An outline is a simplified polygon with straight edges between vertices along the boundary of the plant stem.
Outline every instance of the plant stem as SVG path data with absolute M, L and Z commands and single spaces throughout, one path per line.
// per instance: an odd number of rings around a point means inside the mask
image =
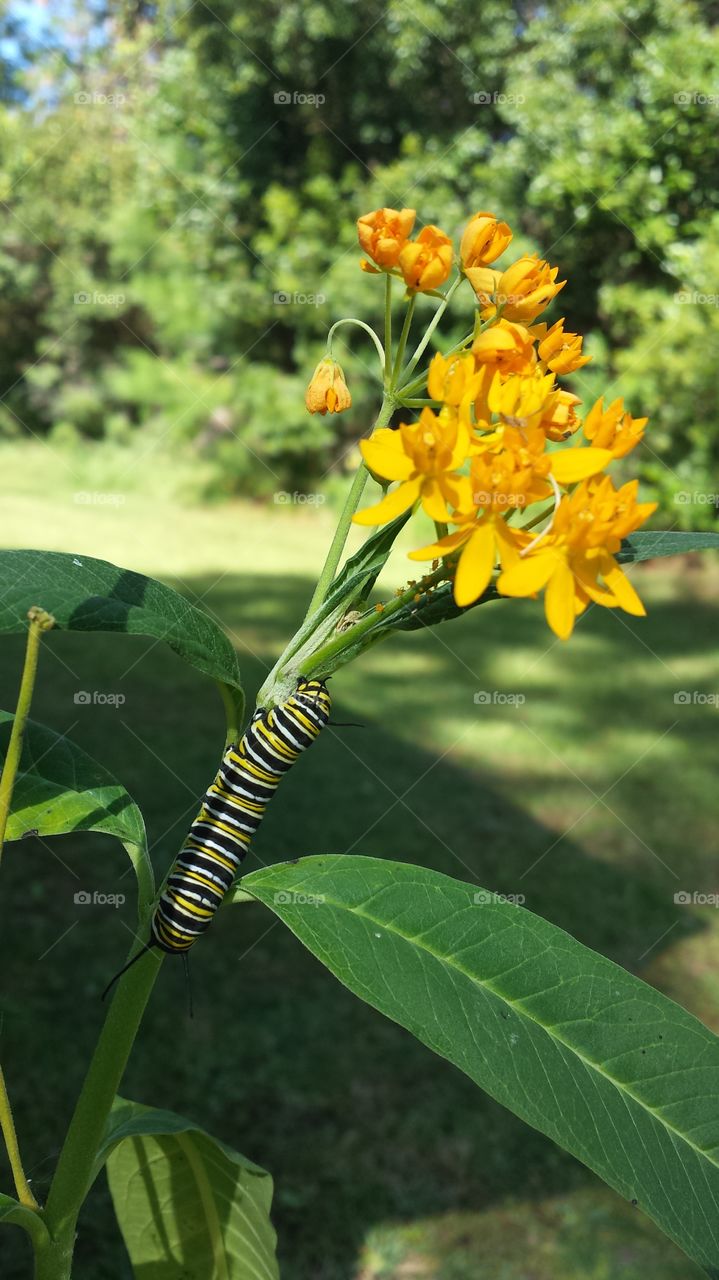
M 3 1071 L 0 1065 L 0 1127 L 4 1139 L 17 1196 L 20 1203 L 30 1209 L 38 1210 L 39 1206 L 30 1188 L 25 1175 L 21 1159 L 13 1117 Z
M 0 780 L 0 860 L 2 854 L 15 781 L 21 756 L 24 734 L 32 698 L 37 670 L 40 641 L 43 633 L 54 625 L 54 618 L 39 607 L 33 606 L 28 612 L 29 623 L 25 657 L 17 703 L 5 762 Z
M 403 325 L 401 332 L 392 373 L 391 383 L 392 387 L 396 386 L 404 355 L 408 339 L 416 304 L 416 294 L 412 294 L 408 304 Z
M 452 297 L 464 277 L 460 273 L 446 292 L 442 302 L 438 307 L 423 336 L 403 372 L 406 376 L 412 373 L 428 344 L 433 333 L 444 313 Z
M 37 1252 L 35 1280 L 70 1280 L 77 1218 L 92 1181 L 96 1162 L 111 1106 L 118 1089 L 143 1014 L 163 958 L 162 953 L 152 950 L 123 977 L 114 996 L 98 1041 L 60 1154 L 43 1216 L 52 1238 L 52 1245 Z
M 244 692 L 221 681 L 216 681 L 223 703 L 226 719 L 226 747 L 235 742 L 240 738 L 244 718 L 246 701 Z
M 358 507 L 369 476 L 366 466 L 362 460 L 355 475 L 341 514 L 321 573 L 311 600 L 306 617 L 310 616 L 322 603 L 333 581 L 351 526 L 352 518 Z M 385 394 L 373 430 L 388 425 L 396 404 L 393 396 Z
M 384 370 L 384 386 L 386 391 L 390 388 L 392 366 L 391 361 L 392 337 L 392 276 L 388 273 L 385 278 L 385 321 L 384 344 L 385 355 Z
M 385 351 L 375 331 L 366 323 L 357 318 L 349 317 L 336 321 L 329 330 L 327 340 L 327 350 L 331 355 L 332 342 L 335 331 L 340 327 L 347 324 L 354 325 L 365 331 L 372 339 L 380 359 L 381 365 L 384 371 L 386 359 Z

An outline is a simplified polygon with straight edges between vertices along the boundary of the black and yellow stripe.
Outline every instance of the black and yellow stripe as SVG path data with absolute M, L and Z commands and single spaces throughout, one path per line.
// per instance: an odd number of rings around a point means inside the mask
M 279 781 L 305 749 L 310 746 L 330 719 L 331 698 L 323 681 L 301 679 L 294 693 L 284 702 L 269 710 L 258 710 L 239 743 L 228 748 L 217 775 L 208 790 L 182 850 L 173 867 L 151 922 L 151 940 L 149 944 L 169 953 L 186 952 L 200 934 L 204 932 L 232 884 Z

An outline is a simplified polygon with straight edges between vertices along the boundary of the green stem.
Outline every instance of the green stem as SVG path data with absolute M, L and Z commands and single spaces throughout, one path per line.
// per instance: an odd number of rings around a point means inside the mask
M 446 292 L 442 302 L 437 309 L 424 334 L 403 372 L 407 375 L 411 374 L 426 348 L 453 295 L 464 277 L 460 273 Z
M 384 368 L 384 382 L 385 390 L 389 390 L 391 379 L 392 321 L 392 277 L 388 273 L 385 278 L 385 321 L 384 344 L 385 355 Z
M 0 1065 L 0 1128 L 4 1139 L 16 1191 L 19 1202 L 27 1208 L 37 1211 L 39 1206 L 29 1186 L 22 1164 L 13 1117 L 3 1071 Z
M 220 681 L 216 681 L 223 703 L 226 719 L 226 747 L 238 741 L 241 735 L 245 712 L 246 701 L 244 691 Z
M 107 1015 L 60 1154 L 43 1216 L 52 1238 L 52 1245 L 39 1251 L 36 1260 L 35 1280 L 70 1280 L 77 1218 L 92 1181 L 96 1162 L 111 1107 L 116 1094 L 150 994 L 163 959 L 162 952 L 149 951 L 121 980 Z
M 327 342 L 327 352 L 331 354 L 332 343 L 335 332 L 340 327 L 347 324 L 356 326 L 363 330 L 371 337 L 373 341 L 379 356 L 381 365 L 384 371 L 386 358 L 385 351 L 376 332 L 366 323 L 357 318 L 351 317 L 338 320 L 331 327 L 328 333 Z
M 420 582 L 408 588 L 381 609 L 373 609 L 346 631 L 336 636 L 313 654 L 304 669 L 307 675 L 328 670 L 328 663 L 344 650 L 355 647 L 359 637 L 366 636 L 377 628 L 386 624 L 387 620 L 408 603 L 415 595 L 447 577 L 447 568 L 443 565 L 437 570 L 423 578 Z M 368 637 L 368 644 L 374 637 Z M 336 670 L 336 664 L 331 668 Z
M 310 616 L 322 603 L 334 579 L 339 562 L 347 540 L 353 517 L 358 507 L 369 476 L 366 466 L 362 460 L 354 478 L 338 522 L 324 565 L 308 608 L 306 617 Z M 373 430 L 386 426 L 390 420 L 395 407 L 394 397 L 385 394 Z
M 25 657 L 17 703 L 5 762 L 0 780 L 0 859 L 2 854 L 15 781 L 21 756 L 24 734 L 31 704 L 37 670 L 40 642 L 43 633 L 54 625 L 54 618 L 39 607 L 33 606 L 28 612 L 29 623 Z
M 413 294 L 410 299 L 407 308 L 403 325 L 401 332 L 393 368 L 391 383 L 392 387 L 396 386 L 402 364 L 416 305 L 416 294 Z

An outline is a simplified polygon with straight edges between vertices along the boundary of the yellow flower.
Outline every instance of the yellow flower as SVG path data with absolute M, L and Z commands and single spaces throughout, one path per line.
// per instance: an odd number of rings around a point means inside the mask
M 507 525 L 506 518 L 512 511 L 546 495 L 549 490 L 534 474 L 532 463 L 524 465 L 515 453 L 505 449 L 500 454 L 472 459 L 470 480 L 473 506 L 482 510 L 456 514 L 452 522 L 460 525 L 456 531 L 434 543 L 409 554 L 412 560 L 430 560 L 460 550 L 452 594 L 458 606 L 465 607 L 475 602 L 483 593 L 489 584 L 498 559 L 505 570 L 519 562 L 520 548 L 529 541 L 529 535 L 520 529 Z
M 580 483 L 571 495 L 564 497 L 556 510 L 551 531 L 499 576 L 497 587 L 501 594 L 517 597 L 533 595 L 545 587 L 545 610 L 548 623 L 559 638 L 566 639 L 571 635 L 576 618 L 591 601 L 607 607 L 618 607 L 635 616 L 645 616 L 644 606 L 614 557 L 625 537 L 639 527 L 656 508 L 656 503 L 637 503 L 638 481 L 632 481 L 616 491 L 609 476 Z
M 544 332 L 535 332 L 535 337 L 539 337 L 538 353 L 541 360 L 545 362 L 550 369 L 559 375 L 567 375 L 578 370 L 592 359 L 592 356 L 582 356 L 582 336 L 564 331 L 564 317 L 548 328 L 544 325 L 536 327 Z
M 580 398 L 570 392 L 563 389 L 555 389 L 549 396 L 545 404 L 541 420 L 541 425 L 547 436 L 552 441 L 559 442 L 567 439 L 576 432 L 580 424 L 574 408 L 581 402 Z
M 594 405 L 587 416 L 583 425 L 584 435 L 592 442 L 593 446 L 608 449 L 614 458 L 624 457 L 642 440 L 648 418 L 634 419 L 630 413 L 624 411 L 623 400 L 619 397 L 604 410 L 602 397 Z
M 537 360 L 530 332 L 523 326 L 501 319 L 499 322 L 485 330 L 474 339 L 472 350 L 478 363 L 489 365 L 502 374 L 530 372 Z
M 451 239 L 436 226 L 431 224 L 423 228 L 416 240 L 407 242 L 399 255 L 399 265 L 408 289 L 416 291 L 424 291 L 436 289 L 447 280 L 451 270 L 453 258 L 453 251 Z
M 449 507 L 468 506 L 469 478 L 454 474 L 466 459 L 469 449 L 469 433 L 465 425 L 452 413 L 435 414 L 429 409 L 424 409 L 417 424 L 401 424 L 397 431 L 381 428 L 374 433 L 370 440 L 362 441 L 360 447 L 367 466 L 376 475 L 388 481 L 400 481 L 399 487 L 385 496 L 377 505 L 358 512 L 353 519 L 360 525 L 378 525 L 388 522 L 405 511 L 420 499 L 424 510 L 431 519 L 443 522 L 449 519 Z
M 477 397 L 482 380 L 482 372 L 477 372 L 474 357 L 470 354 L 445 357 L 437 352 L 433 357 L 429 366 L 427 387 L 430 398 L 459 410 L 461 416 L 468 417 L 470 407 Z
M 375 263 L 384 268 L 396 267 L 401 252 L 412 230 L 416 215 L 415 210 L 406 208 L 399 210 L 388 208 L 382 208 L 363 215 L 357 221 L 358 236 L 361 247 Z M 373 270 L 368 264 L 362 264 L 364 269 Z
M 462 236 L 460 247 L 460 258 L 464 269 L 490 264 L 502 254 L 512 240 L 512 232 L 506 222 L 498 222 L 495 215 L 480 210 L 469 222 Z
M 484 317 L 491 316 L 501 307 L 503 318 L 523 323 L 531 323 L 565 285 L 567 281 L 555 282 L 559 270 L 534 255 L 524 255 L 502 273 L 491 268 L 478 267 L 467 270 L 466 274 L 479 299 Z
M 319 413 L 324 415 L 328 412 L 339 413 L 349 408 L 352 402 L 350 393 L 345 381 L 342 367 L 330 356 L 326 356 L 317 365 L 306 391 L 305 403 L 309 413 Z

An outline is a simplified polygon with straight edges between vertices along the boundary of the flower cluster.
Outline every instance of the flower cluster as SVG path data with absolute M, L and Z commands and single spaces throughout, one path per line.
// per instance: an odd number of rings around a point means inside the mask
M 452 574 L 455 601 L 460 607 L 474 604 L 493 582 L 500 595 L 533 596 L 544 589 L 546 617 L 553 631 L 563 640 L 571 635 L 576 618 L 592 602 L 642 616 L 645 608 L 615 559 L 623 538 L 638 528 L 655 509 L 655 504 L 638 502 L 636 481 L 616 489 L 605 468 L 616 459 L 622 458 L 641 441 L 647 419 L 634 419 L 618 399 L 606 407 L 600 398 L 582 421 L 578 414 L 579 398 L 556 381 L 586 365 L 581 336 L 566 330 L 564 318 L 549 326 L 538 318 L 564 286 L 556 266 L 527 253 L 502 271 L 491 265 L 510 245 L 513 232 L 493 215 L 482 210 L 472 218 L 461 237 L 458 268 L 473 290 L 477 304 L 472 339 L 445 355 L 435 354 L 428 369 L 428 403 L 415 422 L 378 430 L 361 444 L 365 464 L 387 491 L 379 503 L 355 514 L 355 522 L 367 526 L 381 525 L 414 507 L 421 508 L 436 525 L 436 541 L 409 554 L 413 560 L 442 559 Z M 455 261 L 451 241 L 437 226 L 427 226 L 412 240 L 415 211 L 382 209 L 363 216 L 357 223 L 365 270 L 401 275 L 409 293 L 435 290 L 448 279 Z

